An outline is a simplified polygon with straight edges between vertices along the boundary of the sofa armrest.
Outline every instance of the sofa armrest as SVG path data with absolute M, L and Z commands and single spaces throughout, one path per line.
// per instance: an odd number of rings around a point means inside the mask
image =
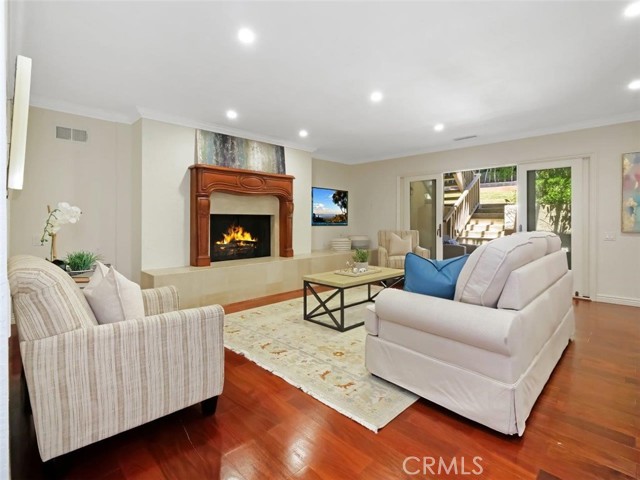
M 416 246 L 413 253 L 420 256 L 424 258 L 430 258 L 430 250 L 426 248 L 420 246 Z
M 39 450 L 44 461 L 121 432 L 220 394 L 223 386 L 224 364 L 223 329 L 224 312 L 221 306 L 214 305 L 81 329 L 35 341 L 21 342 L 21 351 L 33 412 Z
M 381 325 L 384 321 L 394 323 L 490 351 L 511 357 L 517 348 L 520 319 L 519 312 L 495 309 L 393 289 L 386 289 L 380 293 L 376 299 L 375 310 Z M 381 326 L 380 333 L 385 330 Z
M 387 267 L 388 263 L 388 252 L 386 248 L 380 245 L 378 247 L 378 266 L 385 267 Z
M 177 289 L 173 286 L 162 287 L 142 290 L 142 293 L 144 305 L 145 316 L 149 316 L 176 311 L 179 310 L 179 298 Z

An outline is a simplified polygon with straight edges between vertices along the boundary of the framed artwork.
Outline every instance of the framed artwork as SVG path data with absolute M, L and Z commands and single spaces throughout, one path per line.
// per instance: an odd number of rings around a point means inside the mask
M 213 132 L 197 129 L 196 134 L 196 143 L 197 163 L 233 168 L 271 173 L 286 174 L 284 151 L 284 147 Z
M 640 152 L 623 154 L 622 165 L 622 233 L 640 233 Z
M 343 190 L 332 189 L 316 187 L 312 187 L 312 226 L 344 226 L 348 225 L 348 192 Z

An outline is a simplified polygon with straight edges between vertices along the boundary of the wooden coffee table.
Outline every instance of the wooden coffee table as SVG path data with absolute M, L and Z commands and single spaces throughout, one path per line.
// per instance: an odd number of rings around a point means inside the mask
M 383 289 L 395 286 L 404 279 L 404 270 L 381 267 L 371 267 L 379 271 L 353 276 L 339 274 L 334 271 L 303 276 L 304 292 L 304 319 L 317 324 L 343 332 L 363 325 L 364 321 L 353 325 L 345 326 L 345 309 L 368 302 L 373 302 L 379 291 L 372 295 L 370 286 L 375 283 L 381 284 Z M 363 285 L 367 285 L 368 294 L 366 299 L 345 305 L 344 296 L 345 290 Z M 325 299 L 321 298 L 316 290 L 317 285 L 337 289 Z M 319 304 L 309 312 L 307 298 L 309 292 L 315 297 Z M 328 303 L 338 295 L 340 302 L 338 307 L 330 308 Z M 316 320 L 316 318 L 326 315 L 332 320 L 333 324 Z M 334 313 L 339 311 L 339 321 Z

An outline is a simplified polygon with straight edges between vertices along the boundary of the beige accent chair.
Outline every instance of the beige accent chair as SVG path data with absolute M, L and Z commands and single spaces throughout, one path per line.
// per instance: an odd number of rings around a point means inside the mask
M 391 247 L 392 233 L 404 240 L 411 238 L 411 246 L 410 251 L 425 258 L 430 258 L 430 250 L 419 246 L 419 232 L 416 230 L 382 230 L 378 232 L 378 266 L 401 269 L 404 269 L 404 264 L 406 252 L 399 254 L 393 251 Z
M 13 313 L 18 327 L 21 354 L 35 427 L 40 457 L 45 461 L 200 402 L 205 414 L 214 414 L 218 394 L 222 392 L 224 363 L 223 330 L 224 310 L 218 305 L 180 310 L 175 286 L 142 291 L 146 316 L 143 318 L 99 325 L 81 290 L 72 278 L 60 268 L 40 258 L 20 254 L 9 259 L 8 268 Z

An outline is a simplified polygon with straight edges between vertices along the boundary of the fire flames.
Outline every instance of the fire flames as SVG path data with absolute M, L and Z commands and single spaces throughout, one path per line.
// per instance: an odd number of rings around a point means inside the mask
M 244 230 L 242 226 L 233 225 L 228 228 L 226 235 L 223 232 L 223 240 L 215 242 L 218 244 L 223 244 L 238 243 L 242 244 L 246 242 L 255 243 L 258 239 L 253 237 L 249 232 Z

